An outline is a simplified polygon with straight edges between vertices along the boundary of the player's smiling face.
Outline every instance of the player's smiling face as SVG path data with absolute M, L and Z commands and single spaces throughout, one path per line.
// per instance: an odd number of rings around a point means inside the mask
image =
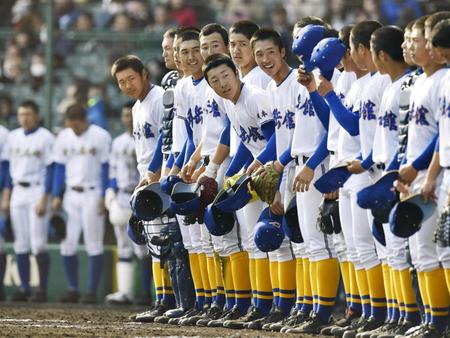
M 179 53 L 181 65 L 183 69 L 190 73 L 196 79 L 201 78 L 202 74 L 202 66 L 203 60 L 200 53 L 200 44 L 198 40 L 188 40 L 180 43 L 179 49 Z
M 174 59 L 174 52 L 173 45 L 174 39 L 169 37 L 165 37 L 162 42 L 162 51 L 163 51 L 162 55 L 165 63 L 165 67 L 168 69 L 175 69 L 176 67 Z
M 132 98 L 136 100 L 141 99 L 146 95 L 145 91 L 148 86 L 147 79 L 147 74 L 145 69 L 142 74 L 137 72 L 131 68 L 128 68 L 116 73 L 116 79 L 120 90 L 127 96 Z
M 208 71 L 208 82 L 212 89 L 220 96 L 231 101 L 235 102 L 235 100 L 238 95 L 240 87 L 240 81 L 237 73 L 235 73 L 228 65 L 223 64 Z
M 268 75 L 273 78 L 280 71 L 282 67 L 284 62 L 285 52 L 284 48 L 280 49 L 272 40 L 259 40 L 254 43 L 253 51 L 255 58 L 255 60 L 259 67 Z
M 236 65 L 240 68 L 251 67 L 249 66 L 255 65 L 255 61 L 253 55 L 249 39 L 245 35 L 238 33 L 231 33 L 230 36 L 230 53 L 232 58 Z
M 228 50 L 221 35 L 218 32 L 205 36 L 204 35 L 200 36 L 200 41 L 201 55 L 203 59 L 206 59 L 208 56 L 219 53 L 228 54 Z

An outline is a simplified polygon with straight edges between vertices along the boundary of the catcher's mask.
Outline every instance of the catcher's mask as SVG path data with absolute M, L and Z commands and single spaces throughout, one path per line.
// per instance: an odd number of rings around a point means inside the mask
M 396 193 L 393 189 L 394 182 L 398 177 L 398 171 L 390 171 L 385 174 L 373 184 L 363 189 L 357 193 L 357 203 L 361 208 L 366 209 L 381 209 L 390 206 L 393 201 L 397 202 L 398 198 Z
M 256 225 L 256 230 L 254 238 L 254 241 L 258 249 L 264 252 L 271 252 L 275 250 L 279 249 L 285 237 L 285 234 L 282 227 L 282 223 L 283 215 L 276 215 L 271 212 L 269 206 L 263 210 L 260 216 Z
M 333 75 L 335 67 L 337 66 L 345 54 L 347 49 L 343 42 L 337 38 L 333 37 L 329 37 L 322 40 L 316 45 L 311 55 L 310 64 L 312 68 L 316 67 L 320 69 L 321 73 L 326 79 L 330 81 Z
M 134 216 L 141 220 L 150 221 L 162 215 L 169 210 L 170 206 L 170 201 L 168 195 L 162 192 L 159 181 L 139 188 L 132 194 L 130 202 L 132 211 Z
M 420 194 L 415 194 L 397 203 L 391 211 L 389 217 L 390 228 L 393 234 L 399 237 L 408 238 L 420 230 L 421 224 L 429 218 L 433 213 L 436 206 L 436 203 L 430 201 L 426 203 Z
M 253 197 L 249 189 L 248 185 L 251 179 L 248 175 L 245 174 L 241 176 L 227 189 L 223 193 L 225 196 L 219 201 L 214 205 L 219 209 L 226 212 L 233 212 L 240 209 L 250 202 Z
M 171 208 L 176 214 L 185 216 L 190 215 L 197 211 L 200 207 L 201 199 L 201 188 L 199 184 L 195 183 L 190 184 L 182 182 L 179 182 L 174 185 L 171 196 Z
M 317 25 L 308 25 L 301 29 L 299 34 L 294 40 L 292 46 L 292 51 L 296 56 L 301 57 L 307 72 L 311 72 L 314 68 L 310 61 L 312 52 L 317 43 L 322 40 L 325 36 L 327 31 L 325 27 Z
M 371 229 L 373 237 L 378 241 L 381 245 L 386 246 L 386 241 L 385 234 L 383 226 L 384 225 L 376 220 L 374 220 L 372 224 L 372 228 Z
M 299 223 L 297 206 L 296 199 L 295 195 L 290 201 L 286 209 L 284 217 L 282 221 L 282 226 L 284 231 L 286 235 L 292 242 L 297 243 L 302 243 L 304 242 L 300 228 Z
M 352 174 L 347 170 L 348 163 L 343 162 L 338 164 L 323 175 L 317 180 L 314 184 L 317 190 L 323 194 L 330 193 L 335 191 L 342 187 Z
M 175 218 L 170 218 L 163 216 L 156 219 L 150 222 L 142 222 L 143 234 L 145 237 L 145 241 L 150 254 L 154 257 L 163 260 L 167 259 L 171 254 L 175 242 L 181 242 L 181 235 L 178 224 Z
M 127 228 L 127 232 L 129 237 L 135 244 L 140 245 L 145 245 L 146 243 L 146 238 L 145 238 L 143 225 L 141 220 L 135 216 L 132 215 L 129 220 Z

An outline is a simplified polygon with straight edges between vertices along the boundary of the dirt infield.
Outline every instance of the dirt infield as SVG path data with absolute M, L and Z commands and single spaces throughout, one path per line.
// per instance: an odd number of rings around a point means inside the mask
M 53 337 L 57 336 L 72 337 L 84 337 L 88 336 L 103 337 L 150 337 L 154 336 L 161 337 L 190 337 L 194 336 L 203 337 L 284 337 L 289 336 L 285 334 L 248 330 L 241 330 L 237 331 L 228 329 L 216 328 L 181 327 L 172 325 L 137 323 L 130 322 L 128 318 L 131 314 L 144 311 L 143 307 L 113 307 L 102 305 L 89 306 L 85 305 L 41 304 L 0 302 L 0 337 Z

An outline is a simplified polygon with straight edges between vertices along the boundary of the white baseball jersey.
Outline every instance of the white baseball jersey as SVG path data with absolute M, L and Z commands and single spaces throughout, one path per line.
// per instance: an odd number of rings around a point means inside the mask
M 359 124 L 361 150 L 363 158 L 366 158 L 372 150 L 373 146 L 375 131 L 379 114 L 381 99 L 384 92 L 391 82 L 390 78 L 386 75 L 382 75 L 378 72 L 370 75 L 369 80 L 363 88 L 361 95 L 361 102 Z
M 301 84 L 299 90 L 296 101 L 295 126 L 292 143 L 291 155 L 295 157 L 301 155 L 310 156 L 317 148 L 323 136 L 326 131 L 316 113 L 314 109 L 312 101 L 306 89 Z M 331 82 L 335 85 L 340 75 L 339 71 L 335 69 Z M 315 74 L 316 78 L 319 74 Z
M 375 132 L 372 158 L 375 163 L 383 163 L 387 164 L 391 161 L 397 150 L 398 146 L 398 135 L 399 113 L 400 106 L 399 105 L 399 96 L 401 90 L 401 86 L 407 75 L 404 75 L 387 86 L 383 94 L 380 105 L 378 120 Z
M 344 128 L 341 128 L 339 132 L 338 145 L 338 160 L 340 161 L 354 159 L 359 156 L 360 152 L 361 152 L 360 137 L 359 135 L 355 136 L 351 136 Z M 354 114 L 359 116 L 360 113 L 359 110 L 361 106 L 361 95 L 365 85 L 370 78 L 370 72 L 355 81 L 352 85 L 343 103 L 346 108 Z
M 239 76 L 241 77 L 241 81 L 254 87 L 264 90 L 266 90 L 268 84 L 271 80 L 271 77 L 266 74 L 259 66 L 255 66 L 251 71 L 244 76 Z M 234 156 L 236 152 L 239 142 L 239 137 L 232 127 L 230 130 L 231 135 L 230 136 L 230 156 Z
M 45 179 L 46 167 L 52 163 L 52 151 L 54 143 L 54 136 L 45 128 L 39 127 L 34 131 L 27 133 L 21 128 L 15 129 L 9 133 L 5 144 L 3 148 L 3 160 L 8 160 L 10 163 L 10 173 L 13 183 L 24 182 L 35 184 L 43 184 Z
M 216 94 L 212 88 L 208 84 L 207 93 L 203 94 L 207 97 L 207 104 L 206 108 L 204 112 L 204 123 L 202 139 L 202 143 L 201 156 L 209 156 L 214 155 L 216 148 L 219 143 L 221 134 L 224 128 L 225 124 L 226 115 L 224 111 L 224 99 Z
M 343 71 L 336 82 L 335 91 L 338 97 L 344 102 L 347 94 L 349 92 L 351 85 L 357 80 L 356 76 L 354 72 Z M 341 127 L 334 116 L 330 111 L 328 133 L 327 148 L 331 151 L 338 152 L 338 141 L 340 129 Z
M 54 148 L 54 161 L 65 165 L 65 182 L 67 186 L 72 187 L 78 186 L 88 188 L 94 187 L 97 188 L 102 188 L 102 179 L 101 170 L 102 164 L 108 162 L 111 143 L 111 137 L 109 133 L 103 129 L 95 125 L 90 125 L 84 133 L 78 136 L 70 128 L 66 128 L 61 131 L 57 137 Z
M 138 100 L 132 108 L 133 124 L 133 134 L 135 141 L 135 145 L 137 161 L 137 168 L 142 178 L 147 172 L 149 163 L 153 157 L 156 147 L 158 138 L 162 124 L 162 120 L 164 115 L 164 108 L 162 99 L 164 91 L 160 86 L 153 85 L 150 91 L 142 101 Z
M 6 143 L 7 137 L 9 133 L 9 131 L 8 129 L 1 125 L 0 126 L 0 161 L 3 160 L 3 148 Z
M 198 80 L 194 80 L 191 76 L 184 87 L 182 97 L 184 101 L 181 105 L 183 109 L 179 111 L 177 109 L 177 116 L 183 120 L 188 122 L 193 134 L 194 145 L 196 146 L 201 142 L 203 131 L 203 125 L 205 122 L 205 113 L 207 110 L 208 98 L 205 94 L 207 93 L 209 86 L 205 78 L 202 78 Z
M 296 110 L 306 109 L 309 113 L 309 108 L 313 109 L 312 106 L 302 107 L 297 107 L 299 95 L 303 99 L 309 97 L 306 89 L 297 82 L 296 78 L 296 74 L 294 70 L 290 69 L 289 73 L 283 81 L 278 86 L 274 80 L 270 81 L 267 87 L 267 93 L 270 98 L 271 102 L 273 118 L 275 122 L 276 140 L 276 148 L 277 156 L 280 156 L 289 146 L 291 144 L 295 126 L 295 118 Z
M 177 83 L 174 89 L 174 102 L 175 110 L 174 117 L 172 125 L 172 138 L 173 136 L 172 145 L 172 153 L 180 153 L 187 137 L 187 133 L 183 119 L 177 118 L 178 111 L 182 112 L 185 108 L 186 100 L 183 99 L 183 95 L 185 95 L 184 89 L 191 79 L 190 77 L 183 77 L 177 81 Z
M 440 109 L 439 104 L 439 97 L 441 81 L 448 70 L 444 68 L 437 71 L 428 78 L 425 73 L 419 76 L 414 85 L 411 95 L 410 109 L 411 113 L 408 131 L 407 164 L 410 164 L 423 152 L 431 140 L 438 131 L 438 121 Z
M 229 100 L 224 100 L 226 113 L 230 121 L 232 126 L 240 137 L 240 141 L 247 147 L 255 158 L 265 146 L 267 142 L 264 137 L 261 128 L 263 124 L 273 119 L 271 112 L 270 102 L 265 91 L 251 86 L 247 84 L 243 84 L 241 90 L 240 96 L 236 104 Z
M 113 140 L 109 163 L 110 164 L 109 173 L 109 177 L 116 179 L 118 188 L 122 190 L 133 190 L 139 181 L 139 174 L 136 168 L 136 160 L 134 139 L 127 131 Z
M 439 141 L 440 162 L 441 166 L 446 168 L 450 167 L 450 71 L 447 70 L 445 76 L 443 76 L 441 84 L 442 89 L 439 101 L 440 108 L 441 106 L 439 121 L 439 130 L 440 132 Z

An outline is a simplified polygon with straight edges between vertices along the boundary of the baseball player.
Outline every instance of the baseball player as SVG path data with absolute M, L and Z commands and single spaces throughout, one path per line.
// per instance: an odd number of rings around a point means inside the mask
M 0 220 L 0 282 L 0 302 L 5 300 L 4 286 L 3 282 L 6 268 L 6 262 L 5 241 L 4 237 L 6 228 L 6 218 L 1 209 Z M 9 166 L 8 161 L 3 161 L 2 156 L 2 151 L 7 138 L 9 132 L 7 128 L 0 124 L 0 191 L 4 191 L 3 190 L 5 179 L 7 177 L 9 169 L 8 166 Z
M 164 90 L 160 87 L 151 83 L 148 78 L 148 73 L 142 62 L 138 57 L 131 55 L 127 55 L 116 60 L 111 69 L 111 74 L 117 82 L 120 90 L 127 96 L 136 100 L 132 109 L 133 121 L 133 136 L 135 140 L 135 149 L 137 161 L 137 167 L 140 177 L 140 185 L 145 183 L 149 180 L 154 179 L 152 173 L 148 171 L 149 164 L 157 147 L 157 139 L 161 128 L 164 112 L 164 108 L 162 98 Z M 136 316 L 136 321 L 140 315 L 145 317 L 151 313 L 151 321 L 157 316 L 161 315 L 166 311 L 175 306 L 175 299 L 166 267 L 161 265 L 157 258 L 153 258 L 152 269 L 155 291 L 157 298 L 154 308 Z M 160 230 L 155 226 L 154 231 L 156 232 Z M 160 172 L 155 174 L 159 176 Z
M 85 303 L 96 303 L 96 293 L 102 270 L 104 229 L 105 229 L 104 216 L 106 212 L 104 201 L 105 192 L 108 185 L 108 164 L 111 142 L 111 137 L 104 129 L 88 123 L 85 108 L 79 104 L 73 104 L 66 109 L 66 128 L 60 132 L 56 140 L 54 150 L 55 173 L 52 193 L 53 197 L 52 204 L 53 209 L 57 210 L 63 207 L 68 216 L 65 238 L 61 241 L 61 253 L 63 260 L 64 270 L 69 286 L 68 291 L 61 297 L 60 302 L 77 302 L 80 298 L 78 283 L 78 265 L 77 252 L 80 235 L 82 232 L 88 258 L 88 290 L 80 300 Z M 64 197 L 61 196 L 65 188 Z
M 411 97 L 411 116 L 408 131 L 408 145 L 406 155 L 406 163 L 400 167 L 399 178 L 402 183 L 409 185 L 411 193 L 418 193 L 426 177 L 426 172 L 431 154 L 426 161 L 421 160 L 421 155 L 427 151 L 432 154 L 437 137 L 439 110 L 439 84 L 447 71 L 444 66 L 445 61 L 427 50 L 425 33 L 429 34 L 429 29 L 425 32 L 425 24 L 427 16 L 417 19 L 412 28 L 412 54 L 414 62 L 423 68 L 424 73 L 418 77 L 412 90 Z M 437 211 L 427 221 L 423 222 L 421 229 L 410 238 L 411 253 L 414 254 L 413 261 L 418 272 L 419 285 L 424 306 L 431 310 L 426 312 L 424 324 L 417 332 L 424 334 L 429 331 L 438 333 L 445 329 L 447 321 L 447 310 L 449 298 L 446 286 L 444 272 L 439 263 L 432 234 L 436 226 Z M 443 175 L 438 175 L 436 179 L 437 186 L 439 186 Z
M 210 85 L 216 93 L 225 99 L 225 110 L 232 126 L 239 133 L 241 141 L 237 151 L 225 175 L 227 178 L 238 172 L 251 156 L 257 157 L 273 134 L 273 123 L 269 113 L 270 105 L 264 92 L 248 85 L 242 84 L 239 80 L 236 67 L 230 58 L 223 55 L 214 55 L 207 58 L 204 73 Z M 272 295 L 269 274 L 269 265 L 265 254 L 257 249 L 253 241 L 255 229 L 250 225 L 258 218 L 263 208 L 258 206 L 259 202 L 252 202 L 257 207 L 252 210 L 252 216 L 244 210 L 246 220 L 244 224 L 247 228 L 249 257 L 255 259 L 256 275 L 256 286 L 251 288 L 257 292 L 257 301 L 255 305 L 255 309 L 238 320 L 225 321 L 222 326 L 232 328 L 243 328 L 244 324 L 263 317 L 269 313 L 272 301 Z M 262 155 L 261 162 L 266 162 Z M 252 276 L 252 270 L 249 275 Z
M 151 259 L 148 255 L 146 247 L 134 244 L 127 235 L 127 226 L 131 213 L 129 201 L 135 187 L 139 182 L 139 175 L 136 169 L 136 159 L 133 135 L 132 109 L 133 103 L 131 102 L 123 106 L 121 116 L 122 123 L 126 131 L 113 140 L 109 163 L 110 168 L 109 173 L 109 187 L 106 192 L 105 199 L 105 203 L 109 213 L 109 219 L 114 228 L 117 243 L 118 255 L 118 261 L 116 266 L 118 291 L 106 296 L 105 301 L 112 304 L 130 304 L 134 301 L 133 294 L 133 252 L 138 258 L 140 262 L 144 295 L 142 301 L 148 304 L 151 300 L 150 294 L 151 274 Z
M 29 253 L 35 255 L 38 265 L 40 281 L 40 285 L 34 296 L 34 300 L 42 302 L 46 301 L 47 282 L 50 260 L 47 252 L 48 216 L 48 200 L 51 189 L 53 167 L 51 154 L 54 141 L 53 135 L 47 130 L 39 126 L 40 122 L 39 108 L 34 101 L 24 101 L 18 108 L 18 119 L 20 127 L 9 134 L 3 147 L 3 160 L 9 162 L 9 170 L 7 175 L 2 204 L 3 213 L 10 213 L 14 237 L 14 249 L 16 256 L 21 286 L 12 297 L 12 301 L 26 301 L 31 296 L 29 283 L 30 273 Z

